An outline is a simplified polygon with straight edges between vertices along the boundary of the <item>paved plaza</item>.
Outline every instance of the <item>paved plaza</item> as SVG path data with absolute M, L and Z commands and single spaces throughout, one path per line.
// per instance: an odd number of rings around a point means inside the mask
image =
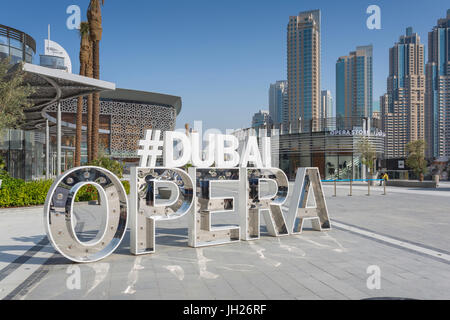
M 194 249 L 187 246 L 187 218 L 157 224 L 156 253 L 137 257 L 130 254 L 129 232 L 120 246 L 111 256 L 97 263 L 85 264 L 74 264 L 61 256 L 48 244 L 43 225 L 43 208 L 12 209 L 0 210 L 0 299 L 242 299 L 366 299 L 373 298 L 450 299 L 450 184 L 443 183 L 437 190 L 388 187 L 385 196 L 381 187 L 371 187 L 371 195 L 367 197 L 367 186 L 355 184 L 351 198 L 348 185 L 338 185 L 336 198 L 332 185 L 324 185 L 332 226 L 332 231 L 322 233 L 306 229 L 302 234 L 276 238 L 268 236 L 262 219 L 261 240 Z M 92 227 L 96 222 L 95 213 L 99 206 L 83 204 L 76 206 L 76 214 L 80 217 L 76 228 L 87 237 L 92 236 Z M 374 267 L 380 270 L 380 289 L 369 289 L 368 280 Z M 219 214 L 213 219 L 215 224 L 237 223 L 236 214 Z M 75 276 L 79 276 L 79 289 L 76 282 Z

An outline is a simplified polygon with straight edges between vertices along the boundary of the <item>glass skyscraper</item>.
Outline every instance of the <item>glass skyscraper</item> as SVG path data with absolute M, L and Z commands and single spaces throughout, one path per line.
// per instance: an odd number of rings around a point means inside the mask
M 437 24 L 428 35 L 428 62 L 426 66 L 426 110 L 425 114 L 426 120 L 426 128 L 427 156 L 432 157 L 450 157 L 450 9 L 448 9 L 446 18 L 439 19 Z
M 301 121 L 308 123 L 312 120 L 320 119 L 320 84 L 321 48 L 320 41 L 321 15 L 320 10 L 314 10 L 299 13 L 299 15 L 290 17 L 287 29 L 287 57 L 288 95 L 288 112 L 289 122 L 294 126 Z M 319 125 L 319 121 L 312 121 L 313 127 L 304 129 L 316 130 L 315 125 Z
M 371 44 L 367 46 L 357 46 L 356 51 L 350 52 L 349 56 L 343 56 L 338 59 L 336 63 L 336 117 L 351 119 L 352 118 L 371 117 L 373 109 L 373 48 Z
M 254 114 L 252 118 L 252 127 L 254 128 L 262 126 L 264 126 L 272 124 L 271 117 L 270 119 L 269 111 L 265 110 L 260 110 L 260 111 Z
M 288 115 L 288 90 L 287 81 L 278 81 L 275 83 L 270 85 L 269 92 L 269 113 L 272 120 L 273 124 L 280 124 L 289 122 Z
M 327 90 L 322 90 L 321 93 L 321 110 L 320 117 L 323 118 L 330 118 L 334 117 L 333 103 L 333 99 L 331 93 L 331 91 Z

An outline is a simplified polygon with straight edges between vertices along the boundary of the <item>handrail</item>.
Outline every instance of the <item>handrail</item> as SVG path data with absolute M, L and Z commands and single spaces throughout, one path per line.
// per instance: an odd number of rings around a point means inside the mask
M 378 181 L 382 181 L 385 179 L 344 179 L 340 180 L 321 180 L 321 182 L 356 182 L 354 181 L 359 182 Z
M 344 179 L 340 180 L 321 180 L 321 182 L 332 182 L 334 185 L 334 193 L 333 197 L 337 197 L 337 182 L 350 182 L 350 191 L 349 196 L 352 196 L 352 188 L 353 182 L 357 181 L 358 182 L 367 182 L 368 187 L 368 191 L 367 195 L 370 196 L 370 186 L 372 184 L 368 182 L 373 181 L 381 181 L 385 182 L 383 184 L 384 188 L 383 195 L 387 195 L 386 190 L 386 182 L 388 182 L 384 179 Z

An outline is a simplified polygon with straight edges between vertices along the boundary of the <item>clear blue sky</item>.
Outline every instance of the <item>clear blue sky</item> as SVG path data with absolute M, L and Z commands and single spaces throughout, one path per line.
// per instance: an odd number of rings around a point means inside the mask
M 203 120 L 206 127 L 224 129 L 250 126 L 251 116 L 260 109 L 268 107 L 267 97 L 269 84 L 278 80 L 286 79 L 286 28 L 289 17 L 305 10 L 322 9 L 322 88 L 331 90 L 335 95 L 335 62 L 338 57 L 347 54 L 359 45 L 374 44 L 374 101 L 385 92 L 388 69 L 388 50 L 409 25 L 420 34 L 422 43 L 427 44 L 427 33 L 435 25 L 438 18 L 444 17 L 450 5 L 448 0 L 354 0 L 338 1 L 320 0 L 312 1 L 270 0 L 160 0 L 105 0 L 103 11 L 104 34 L 101 44 L 101 78 L 115 83 L 119 87 L 165 93 L 182 96 L 183 108 L 176 125 L 181 128 L 186 121 Z M 47 36 L 47 24 L 52 25 L 52 40 L 59 42 L 70 54 L 74 68 L 74 73 L 78 71 L 79 38 L 77 32 L 66 29 L 66 8 L 72 4 L 79 4 L 84 18 L 89 1 L 61 0 L 23 0 L 19 2 L 10 2 L 0 10 L 0 23 L 22 30 L 35 38 L 38 44 L 38 53 L 43 53 L 43 41 Z M 366 26 L 366 9 L 371 3 L 381 6 L 382 30 L 369 30 Z M 38 54 L 35 59 L 38 64 Z

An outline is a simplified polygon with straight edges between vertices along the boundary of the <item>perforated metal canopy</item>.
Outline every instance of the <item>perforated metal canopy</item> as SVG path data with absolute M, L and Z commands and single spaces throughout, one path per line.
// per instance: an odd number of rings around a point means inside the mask
M 49 118 L 46 112 L 47 107 L 62 100 L 74 98 L 87 95 L 98 92 L 115 90 L 116 86 L 114 83 L 104 81 L 65 72 L 61 70 L 53 69 L 31 64 L 23 63 L 22 69 L 25 73 L 25 84 L 31 85 L 36 91 L 28 98 L 33 106 L 25 110 L 25 116 L 26 120 L 23 129 L 28 130 L 37 129 L 45 126 L 46 120 Z M 19 68 L 20 64 L 14 67 Z

